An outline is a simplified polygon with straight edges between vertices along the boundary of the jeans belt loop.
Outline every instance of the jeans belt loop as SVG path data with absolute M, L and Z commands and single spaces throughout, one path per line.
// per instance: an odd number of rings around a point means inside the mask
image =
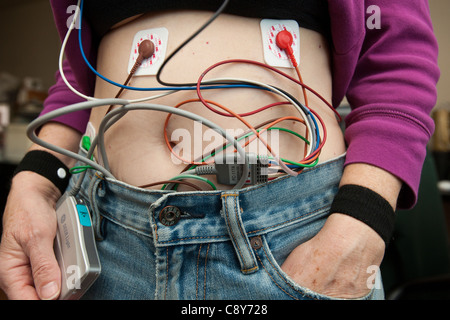
M 237 256 L 240 263 L 241 271 L 244 274 L 250 274 L 258 271 L 258 264 L 242 221 L 241 216 L 241 210 L 239 204 L 239 193 L 234 190 L 229 191 L 224 191 L 221 196 L 222 200 L 222 204 L 223 216 L 225 220 L 230 238 L 234 247 Z

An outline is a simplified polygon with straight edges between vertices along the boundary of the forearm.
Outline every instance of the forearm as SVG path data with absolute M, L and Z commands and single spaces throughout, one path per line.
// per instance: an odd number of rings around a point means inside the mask
M 331 212 L 320 232 L 310 240 L 300 245 L 291 253 L 283 264 L 282 269 L 296 282 L 314 291 L 330 296 L 344 298 L 351 298 L 362 297 L 371 291 L 368 286 L 369 267 L 381 265 L 385 250 L 385 243 L 380 235 L 365 223 L 348 215 L 337 212 Z M 365 164 L 347 164 L 340 184 L 341 186 L 353 184 L 368 188 L 385 198 L 394 209 L 396 207 L 397 197 L 401 187 L 401 182 L 396 177 L 381 169 Z
M 346 166 L 340 183 L 340 186 L 352 184 L 362 186 L 372 190 L 380 195 L 389 202 L 393 209 L 396 210 L 397 200 L 401 188 L 402 182 L 396 177 L 387 171 L 371 165 L 362 163 L 356 163 L 354 164 L 350 164 Z
M 49 122 L 42 127 L 39 133 L 39 138 L 47 142 L 73 152 L 77 152 L 79 144 L 81 138 L 81 134 L 76 130 L 63 124 L 55 122 Z M 44 150 L 51 153 L 62 161 L 66 166 L 70 168 L 75 164 L 76 160 L 67 156 L 58 153 L 50 150 L 38 145 L 33 144 L 29 150 Z
M 64 183 L 58 180 L 58 182 L 53 181 L 51 175 L 49 176 L 38 170 L 34 170 L 28 167 L 30 164 L 30 157 L 27 160 L 28 165 L 23 165 L 23 160 L 18 167 L 15 175 L 12 181 L 12 191 L 14 187 L 22 188 L 25 186 L 33 186 L 40 189 L 50 199 L 57 200 L 63 191 L 60 188 L 64 188 L 59 182 Z M 43 125 L 39 133 L 39 138 L 51 144 L 71 151 L 76 152 L 80 141 L 81 135 L 78 131 L 59 123 L 51 122 Z M 28 151 L 41 150 L 50 153 L 61 161 L 68 168 L 72 167 L 75 163 L 76 160 L 69 157 L 50 150 L 34 143 Z M 37 159 L 33 158 L 33 163 L 35 163 Z
M 61 194 L 60 190 L 48 179 L 33 171 L 25 170 L 17 173 L 12 181 L 11 189 L 3 217 L 3 224 L 4 230 L 0 250 L 0 285 L 10 299 L 55 299 L 59 293 L 61 274 L 53 250 L 53 243 L 56 231 L 56 224 L 55 205 Z M 45 125 L 40 130 L 39 137 L 48 142 L 73 151 L 77 150 L 79 141 L 81 136 L 79 132 L 64 125 L 52 122 Z M 50 152 L 60 159 L 68 167 L 72 166 L 75 161 L 70 158 L 50 151 L 37 145 L 33 145 L 30 150 L 44 150 Z
M 352 233 L 350 229 L 348 237 L 352 238 L 354 236 L 356 242 L 363 233 L 377 235 L 385 241 L 389 241 L 390 233 L 392 232 L 394 217 L 390 216 L 394 214 L 397 204 L 397 199 L 403 182 L 390 173 L 380 168 L 368 164 L 360 163 L 346 165 L 340 184 L 340 188 L 346 185 L 357 185 L 371 190 L 386 200 L 389 204 L 381 207 L 369 205 L 372 201 L 372 195 L 368 195 L 366 200 L 366 192 L 362 193 L 362 199 L 355 199 L 356 201 L 361 200 L 366 204 L 361 205 L 361 201 L 356 215 L 350 211 L 350 213 L 345 211 L 347 206 L 342 207 L 342 200 L 340 205 L 332 206 L 333 221 L 345 219 L 341 213 L 346 213 L 354 219 L 348 220 L 348 216 L 344 217 L 354 228 Z M 376 241 L 381 249 L 383 241 Z M 355 193 L 352 197 L 358 197 Z M 338 208 L 345 210 L 340 212 Z M 393 210 L 387 209 L 391 206 Z M 370 215 L 379 215 L 377 216 L 368 216 Z M 381 225 L 379 221 L 383 221 Z

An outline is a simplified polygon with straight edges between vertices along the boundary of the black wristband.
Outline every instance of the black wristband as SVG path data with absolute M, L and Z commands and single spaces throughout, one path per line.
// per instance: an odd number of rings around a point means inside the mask
M 377 193 L 365 187 L 354 185 L 344 185 L 339 190 L 331 206 L 330 213 L 342 213 L 353 217 L 365 223 L 380 235 L 387 247 L 394 231 L 395 219 L 395 213 L 390 203 Z
M 50 153 L 45 151 L 39 150 L 34 150 L 27 153 L 17 167 L 14 173 L 15 176 L 18 172 L 27 171 L 31 171 L 37 173 L 51 181 L 60 191 L 62 195 L 67 188 L 71 175 L 66 165 L 60 160 L 56 157 Z

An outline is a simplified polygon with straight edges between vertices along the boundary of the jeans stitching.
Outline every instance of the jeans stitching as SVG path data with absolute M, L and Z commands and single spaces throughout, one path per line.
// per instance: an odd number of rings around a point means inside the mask
M 307 217 L 323 210 L 330 207 L 330 205 L 326 205 L 326 206 L 320 208 L 300 216 L 280 223 L 266 227 L 266 228 L 259 229 L 251 231 L 248 231 L 247 234 L 252 234 L 268 230 L 269 229 L 291 223 L 291 222 Z M 159 243 L 164 244 L 166 244 L 174 242 L 187 240 L 206 239 L 214 239 L 225 238 L 228 236 L 226 235 L 221 235 L 217 236 L 209 236 L 205 237 L 201 236 L 188 237 L 177 239 L 168 240 L 159 242 Z M 157 230 L 155 230 L 155 235 L 156 241 L 158 241 L 157 236 Z M 157 228 L 155 225 L 155 229 Z
M 235 213 L 236 221 L 238 224 L 238 229 L 240 233 L 248 252 L 249 252 L 251 255 L 252 251 L 249 245 L 247 235 L 244 229 L 241 222 L 239 222 L 239 216 L 238 203 L 237 198 L 234 198 L 235 208 Z M 243 270 L 243 271 L 248 272 L 252 271 L 258 268 L 256 267 L 258 266 L 251 267 L 253 268 Z
M 129 231 L 152 239 L 152 235 L 148 233 L 146 229 L 142 229 L 136 228 L 132 225 L 124 223 L 120 220 L 115 219 L 113 215 L 112 215 L 108 212 L 104 213 L 100 213 L 100 216 L 116 225 Z
M 287 281 L 278 271 L 270 260 L 264 246 L 262 248 L 265 256 L 272 268 L 281 279 L 286 284 L 292 289 L 303 296 L 306 297 L 316 300 L 318 300 L 317 298 L 310 295 L 306 293 L 295 288 L 289 283 Z M 270 277 L 273 283 L 281 290 L 286 294 L 296 300 L 300 300 L 296 297 L 295 297 L 282 288 L 273 277 L 266 268 L 259 255 L 255 250 L 256 256 L 257 254 L 258 259 L 269 277 Z
M 204 300 L 206 300 L 206 295 L 207 289 L 206 291 L 207 283 L 207 262 L 210 246 L 210 244 L 208 244 L 205 259 L 204 276 Z
M 241 259 L 242 261 L 243 259 L 243 257 L 238 243 L 237 242 L 233 232 L 233 227 L 232 229 L 229 225 L 230 221 L 229 223 L 228 205 L 226 205 L 225 208 L 225 212 L 227 224 L 229 232 L 230 235 L 232 239 L 234 244 L 235 244 L 236 248 Z
M 267 260 L 277 274 L 283 281 L 286 284 L 292 289 L 298 293 L 299 293 L 304 296 L 317 300 L 317 299 L 296 288 L 295 288 L 284 278 L 273 264 L 269 258 L 264 246 L 262 248 L 265 256 Z
M 164 300 L 168 299 L 167 298 L 168 285 L 169 277 L 169 248 L 166 248 L 166 274 L 165 289 Z
M 99 189 L 100 187 L 101 181 L 97 183 L 97 181 L 93 181 L 93 177 L 91 175 L 90 177 L 88 189 L 86 193 L 87 199 L 89 199 L 91 210 L 93 211 L 91 214 L 93 219 L 94 229 L 96 237 L 96 239 L 100 240 L 104 240 L 104 236 L 100 230 L 100 223 L 102 219 L 99 218 L 102 216 L 98 207 L 97 201 L 95 197 L 95 193 L 98 187 Z
M 196 300 L 198 300 L 198 296 L 199 280 L 199 267 L 200 255 L 202 247 L 202 244 L 200 244 L 198 253 L 197 257 L 196 272 Z
M 312 298 L 310 299 L 317 300 L 321 300 L 321 299 L 315 296 L 313 296 L 307 293 L 300 289 L 298 289 L 294 287 L 286 280 L 284 276 L 280 274 L 280 273 L 272 262 L 268 255 L 267 250 L 266 252 L 265 246 L 262 246 L 263 251 L 266 258 L 272 268 L 281 279 L 287 285 L 293 290 L 305 297 Z M 294 297 L 285 291 L 273 278 L 265 267 L 257 252 L 256 253 L 256 249 L 255 252 L 258 257 L 258 259 L 265 270 L 266 272 L 274 283 L 278 287 L 284 292 L 290 296 L 297 300 L 299 300 L 300 299 Z M 372 289 L 371 292 L 362 298 L 364 299 L 368 299 L 372 296 L 374 291 Z M 325 295 L 324 299 L 328 298 Z M 332 299 L 335 297 L 328 297 Z M 320 295 L 322 294 L 318 293 L 316 294 Z M 340 298 L 336 298 L 334 299 L 338 299 Z
M 151 191 L 145 189 L 137 188 L 138 187 L 133 188 L 124 184 L 122 184 L 117 181 L 109 179 L 105 179 L 104 177 L 97 177 L 117 186 L 126 188 L 127 190 L 136 191 L 145 194 L 161 196 L 165 195 L 167 193 L 161 193 L 157 190 Z M 279 178 L 257 186 L 255 187 L 251 187 L 240 190 L 240 193 L 246 193 L 266 186 L 290 178 L 290 176 L 285 176 Z M 338 158 L 319 164 L 313 168 L 303 170 L 301 176 L 304 176 L 305 174 L 313 172 L 319 169 L 324 165 L 329 165 L 333 164 L 342 160 L 340 156 Z M 210 192 L 206 191 L 200 194 L 192 192 L 193 193 L 188 193 L 176 194 L 177 197 L 204 196 L 206 195 L 209 196 L 214 194 L 218 194 L 222 191 L 216 191 Z M 226 194 L 221 196 L 227 196 Z
M 326 205 L 326 206 L 320 208 L 302 215 L 298 217 L 273 225 L 269 226 L 265 228 L 255 230 L 247 232 L 249 234 L 253 234 L 259 232 L 265 231 L 272 228 L 284 225 L 297 220 L 308 217 L 318 212 L 322 211 L 327 208 L 330 208 L 330 205 Z
M 257 258 L 266 272 L 266 273 L 270 278 L 275 285 L 287 295 L 296 300 L 300 300 L 299 299 L 293 296 L 286 291 L 279 285 L 268 271 L 265 266 L 256 250 L 255 251 Z

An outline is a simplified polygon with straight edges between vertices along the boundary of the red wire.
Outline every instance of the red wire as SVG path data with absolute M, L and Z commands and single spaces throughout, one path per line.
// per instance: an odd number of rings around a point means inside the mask
M 306 89 L 318 97 L 322 101 L 335 113 L 338 118 L 339 123 L 342 120 L 339 114 L 332 106 L 329 102 L 313 89 L 308 86 L 302 82 L 299 72 L 296 73 L 300 76 L 300 81 L 283 72 L 277 69 L 266 64 L 251 60 L 241 59 L 232 59 L 230 60 L 225 60 L 214 64 L 205 70 L 200 76 L 197 83 L 197 94 L 200 100 L 206 107 L 212 111 L 220 114 L 226 116 L 230 116 L 229 114 L 225 114 L 218 111 L 211 107 L 208 103 L 203 97 L 201 93 L 201 84 L 203 79 L 209 72 L 215 68 L 226 64 L 233 63 L 243 63 L 256 65 L 270 70 L 281 75 L 299 85 L 304 89 Z M 324 131 L 324 135 L 320 145 L 318 149 L 313 152 L 308 158 L 314 157 L 322 148 L 326 139 L 326 129 L 323 121 L 317 113 L 310 109 L 309 109 L 319 120 Z M 306 95 L 305 98 L 306 101 Z
M 235 113 L 235 112 L 228 108 L 215 102 L 203 99 L 204 103 L 209 103 L 213 104 L 222 109 L 228 112 L 233 116 L 234 116 L 246 125 L 258 138 L 265 146 L 268 150 L 268 151 L 274 155 L 271 148 L 264 139 L 260 137 L 260 135 L 253 126 L 249 123 L 241 116 Z M 168 122 L 172 114 L 169 114 L 166 120 L 164 127 L 164 138 L 168 147 L 172 154 L 174 154 L 177 158 L 187 163 L 198 165 L 208 164 L 204 162 L 196 162 L 188 161 L 180 157 L 174 152 L 172 147 L 170 146 L 170 142 L 167 135 L 167 128 Z M 190 100 L 182 101 L 174 107 L 177 108 L 185 104 L 192 102 L 200 102 L 200 99 L 188 99 Z
M 296 67 L 297 75 L 299 76 L 299 80 L 298 80 L 279 70 L 268 65 L 256 61 L 241 59 L 233 59 L 219 62 L 206 69 L 200 76 L 197 82 L 197 91 L 198 99 L 193 99 L 184 101 L 176 105 L 175 109 L 187 103 L 194 102 L 200 102 L 211 111 L 223 116 L 231 117 L 235 117 L 245 124 L 256 136 L 251 141 L 258 138 L 263 142 L 267 149 L 271 152 L 270 146 L 261 138 L 259 133 L 247 122 L 242 118 L 248 116 L 253 115 L 269 108 L 276 106 L 291 103 L 285 102 L 278 102 L 270 104 L 258 109 L 246 113 L 238 114 L 231 110 L 215 102 L 204 99 L 200 88 L 202 81 L 206 74 L 215 68 L 230 63 L 244 63 L 251 64 L 266 68 L 281 75 L 299 85 L 302 87 L 305 103 L 308 104 L 305 89 L 306 89 L 315 95 L 327 105 L 337 116 L 340 122 L 341 118 L 339 114 L 323 97 L 310 87 L 303 83 L 299 70 Z M 317 113 L 313 110 L 309 109 L 319 121 L 323 130 L 323 135 L 318 148 L 307 157 L 305 157 L 300 163 L 306 163 L 315 161 L 324 145 L 327 137 L 327 132 L 323 121 Z M 171 114 L 169 114 L 164 125 L 164 138 L 169 149 L 176 157 L 182 161 L 196 165 L 203 165 L 208 163 L 202 162 L 187 161 L 176 154 L 170 144 L 167 134 L 167 127 Z M 280 118 L 267 126 L 266 129 L 272 126 L 276 123 L 283 120 L 285 118 Z M 228 112 L 228 113 L 221 112 L 210 105 L 212 104 Z M 246 143 L 246 145 L 251 142 L 250 141 Z
M 286 120 L 294 120 L 302 123 L 305 124 L 305 122 L 303 119 L 296 117 L 291 116 L 287 116 L 285 117 L 284 117 L 277 119 L 274 121 L 270 123 L 259 132 L 260 134 L 267 130 L 269 128 L 273 126 L 279 122 Z M 246 146 L 256 139 L 257 137 L 254 136 L 248 140 L 244 145 L 244 147 Z
M 201 84 L 204 77 L 213 69 L 222 65 L 233 63 L 243 63 L 256 65 L 270 70 L 279 74 L 306 89 L 312 93 L 316 96 L 328 107 L 335 113 L 337 117 L 339 122 L 343 120 L 342 119 L 338 112 L 333 107 L 329 102 L 316 91 L 300 81 L 281 71 L 277 69 L 266 64 L 251 60 L 241 59 L 233 59 L 229 60 L 225 60 L 217 63 L 207 68 L 200 76 L 197 82 L 197 94 L 200 99 L 205 106 L 212 111 L 214 112 L 218 111 L 210 107 L 203 97 L 201 93 Z M 225 116 L 231 116 L 227 114 L 218 113 Z
M 265 110 L 276 106 L 285 105 L 290 105 L 291 103 L 287 101 L 283 102 L 276 102 L 257 109 L 249 112 L 238 114 L 241 117 L 245 117 L 249 116 L 254 115 Z M 217 110 L 214 110 L 214 112 L 221 115 L 231 117 L 229 116 L 234 116 L 232 115 L 223 113 Z M 214 107 L 210 106 L 209 110 L 214 109 L 212 108 Z
M 299 67 L 296 61 L 295 62 L 295 58 L 293 55 L 289 55 L 291 62 L 294 67 L 300 82 L 303 84 L 304 84 Z M 306 87 L 302 86 L 302 90 L 304 98 L 305 104 L 305 105 L 309 110 L 308 100 L 305 88 Z M 306 158 L 307 150 L 307 145 L 305 143 L 304 149 L 304 153 Z M 306 131 L 305 138 L 308 139 L 309 137 L 308 135 L 309 133 L 310 132 Z
M 319 117 L 315 111 L 311 110 L 318 119 L 323 129 L 323 138 L 320 143 L 318 148 L 309 156 L 298 162 L 301 163 L 310 163 L 316 160 L 325 142 L 327 137 L 327 132 L 323 120 Z M 185 163 L 188 163 L 194 165 L 201 165 L 210 164 L 212 162 L 201 162 L 189 161 L 183 158 L 176 154 L 171 146 L 167 133 L 168 124 L 172 114 L 168 114 L 164 126 L 164 138 L 167 146 L 171 153 L 177 157 L 177 158 Z M 266 125 L 259 133 L 260 134 L 269 128 L 282 121 L 287 120 L 293 120 L 298 121 L 305 124 L 304 120 L 297 117 L 287 116 L 275 120 Z M 174 108 L 178 108 L 185 104 L 193 102 L 199 102 L 199 99 L 191 99 L 179 103 Z M 251 143 L 254 139 L 259 138 L 254 136 L 247 141 L 243 147 L 247 146 L 250 142 Z M 215 105 L 219 107 L 224 107 L 213 101 L 206 100 L 207 102 Z M 272 105 L 268 105 L 257 110 L 262 110 L 266 109 Z M 277 105 L 283 103 L 274 103 Z

